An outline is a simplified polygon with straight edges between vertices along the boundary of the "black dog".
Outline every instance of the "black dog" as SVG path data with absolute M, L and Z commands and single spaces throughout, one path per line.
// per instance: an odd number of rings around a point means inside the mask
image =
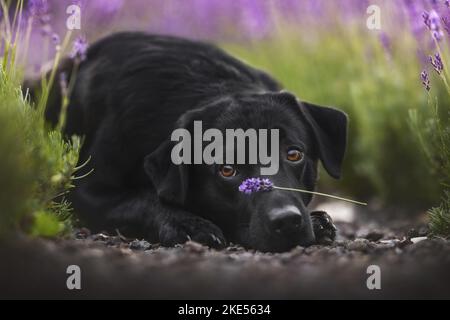
M 280 130 L 280 165 L 278 173 L 270 178 L 277 186 L 314 189 L 319 158 L 331 176 L 338 178 L 346 144 L 347 116 L 340 111 L 299 101 L 291 94 L 282 91 L 276 81 L 262 71 L 252 68 L 212 45 L 171 37 L 150 35 L 139 33 L 121 33 L 106 38 L 92 45 L 85 61 L 80 64 L 68 111 L 66 134 L 85 136 L 80 159 L 81 164 L 90 159 L 87 170 L 94 168 L 94 172 L 78 182 L 70 197 L 77 212 L 93 229 L 118 229 L 127 235 L 139 236 L 169 246 L 191 239 L 212 247 L 222 247 L 229 241 L 265 251 L 283 251 L 298 245 L 309 245 L 335 236 L 335 228 L 325 212 L 310 214 L 306 208 L 312 197 L 307 194 L 275 190 L 271 192 L 243 195 L 237 188 L 245 178 L 259 175 L 259 165 L 173 165 L 170 155 L 174 143 L 170 138 L 172 131 L 178 127 L 192 131 L 193 120 L 202 120 L 204 128 L 232 129 L 241 128 L 276 128 Z M 54 89 L 46 115 L 51 122 L 57 122 L 60 106 L 59 88 Z M 73 64 L 69 61 L 59 71 L 70 73 Z

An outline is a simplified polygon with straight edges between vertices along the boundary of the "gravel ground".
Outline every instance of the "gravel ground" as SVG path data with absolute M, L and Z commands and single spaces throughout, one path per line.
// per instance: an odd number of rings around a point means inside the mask
M 5 257 L 0 264 L 0 298 L 108 298 L 237 299 L 362 298 L 450 298 L 450 241 L 441 239 L 426 239 L 426 227 L 383 229 L 374 224 L 367 224 L 362 228 L 350 223 L 338 223 L 339 232 L 337 241 L 329 246 L 296 247 L 289 252 L 276 254 L 256 252 L 232 245 L 221 251 L 211 250 L 192 241 L 174 248 L 165 248 L 143 241 L 128 239 L 120 235 L 92 234 L 86 229 L 77 230 L 72 239 L 58 240 L 47 240 L 19 237 L 0 246 L 0 256 Z M 82 289 L 70 291 L 66 287 L 66 269 L 68 265 L 79 265 L 82 273 Z M 378 265 L 381 269 L 381 290 L 369 290 L 366 285 L 368 265 Z

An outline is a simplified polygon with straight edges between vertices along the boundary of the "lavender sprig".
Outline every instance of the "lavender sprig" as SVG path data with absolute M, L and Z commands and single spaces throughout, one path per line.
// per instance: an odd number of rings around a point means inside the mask
M 437 73 L 440 75 L 444 68 L 442 60 L 440 55 L 438 54 L 440 53 L 436 53 L 433 59 L 433 56 L 430 56 L 429 59 L 431 64 Z
M 261 191 L 271 191 L 273 188 L 273 184 L 269 179 L 255 178 L 249 178 L 245 180 L 244 180 L 240 186 L 239 187 L 239 191 L 248 194 Z
M 441 29 L 440 18 L 438 14 L 435 10 L 431 10 L 428 14 L 428 12 L 423 12 L 422 16 L 424 21 L 424 23 L 430 31 L 432 35 L 432 36 L 437 42 L 441 41 L 444 35 L 443 31 Z
M 307 190 L 294 188 L 290 188 L 275 186 L 271 180 L 266 178 L 261 178 L 255 177 L 257 178 L 249 178 L 244 180 L 239 187 L 239 191 L 249 195 L 250 194 L 263 191 L 270 191 L 274 189 L 282 190 L 287 191 L 293 191 L 312 194 L 349 202 L 361 205 L 368 205 L 365 203 L 328 194 L 311 191 Z
M 85 38 L 81 36 L 79 36 L 74 40 L 73 45 L 72 51 L 70 55 L 72 59 L 76 58 L 81 60 L 81 61 L 85 60 L 88 47 L 88 44 Z
M 444 28 L 446 31 L 449 36 L 450 34 L 450 19 L 449 19 L 446 17 L 442 17 L 442 21 Z
M 42 34 L 48 36 L 52 36 L 52 28 L 50 24 L 51 20 L 50 12 L 50 8 L 48 0 L 30 0 L 28 4 L 28 13 L 30 17 L 32 17 L 40 23 L 41 29 Z
M 421 77 L 422 83 L 425 88 L 427 92 L 431 89 L 429 77 L 427 71 L 425 71 L 425 70 L 421 72 L 420 77 Z

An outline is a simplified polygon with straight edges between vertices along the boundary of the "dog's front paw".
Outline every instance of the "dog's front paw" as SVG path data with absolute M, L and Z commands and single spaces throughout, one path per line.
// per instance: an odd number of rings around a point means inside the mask
M 330 244 L 334 241 L 336 237 L 336 233 L 337 229 L 332 220 L 330 216 L 324 211 L 314 211 L 310 213 L 314 232 L 317 244 L 323 244 L 325 245 Z
M 221 230 L 211 222 L 199 217 L 193 217 L 183 217 L 172 219 L 161 225 L 159 232 L 160 243 L 164 246 L 172 246 L 184 243 L 190 240 L 200 243 L 209 247 L 218 249 L 226 247 L 226 240 Z

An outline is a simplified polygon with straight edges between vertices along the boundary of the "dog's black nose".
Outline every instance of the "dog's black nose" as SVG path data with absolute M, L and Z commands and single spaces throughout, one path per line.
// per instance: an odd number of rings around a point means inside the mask
M 277 233 L 282 234 L 290 234 L 295 233 L 299 231 L 302 225 L 302 216 L 299 210 L 296 207 L 290 206 L 289 207 L 277 209 L 272 210 L 269 217 L 270 221 L 270 226 L 271 230 Z

